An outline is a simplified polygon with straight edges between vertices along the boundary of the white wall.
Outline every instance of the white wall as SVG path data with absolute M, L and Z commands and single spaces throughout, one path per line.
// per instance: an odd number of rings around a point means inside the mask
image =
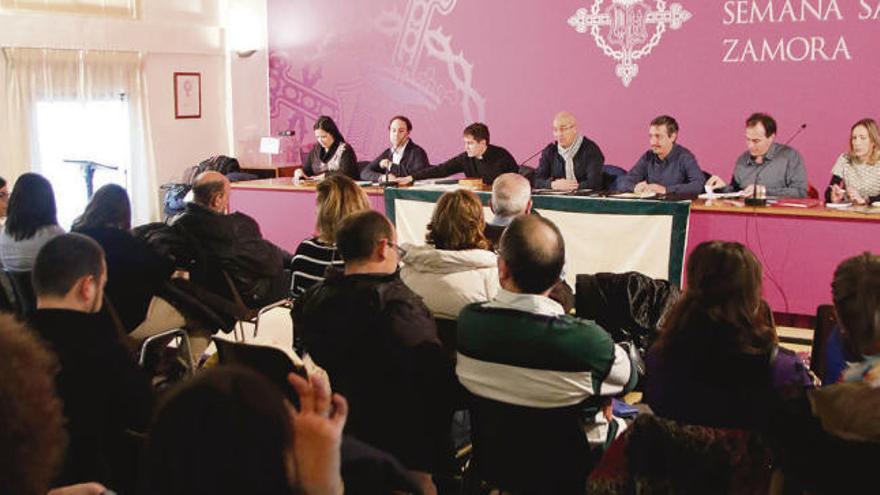
M 269 130 L 268 87 L 268 61 L 266 51 L 266 0 L 141 0 L 141 15 L 137 20 L 114 19 L 77 15 L 12 12 L 0 9 L 0 46 L 139 51 L 144 54 L 150 120 L 159 184 L 179 177 L 185 168 L 215 154 L 235 154 L 238 148 L 245 149 Z M 202 76 L 202 119 L 174 119 L 173 72 L 199 72 Z M 237 37 L 235 42 L 254 45 L 258 52 L 250 58 L 230 57 L 227 38 L 230 32 L 250 33 L 252 39 Z

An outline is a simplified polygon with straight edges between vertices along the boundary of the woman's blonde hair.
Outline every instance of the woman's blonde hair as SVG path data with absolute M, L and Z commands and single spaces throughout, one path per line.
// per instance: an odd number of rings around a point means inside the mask
M 461 189 L 456 191 L 446 193 L 441 196 L 434 210 L 431 221 L 427 227 L 426 242 L 438 249 L 451 250 L 482 249 L 489 249 L 490 244 L 484 234 L 485 224 L 482 203 L 476 194 L 468 190 Z
M 368 199 L 365 192 L 351 179 L 342 175 L 332 175 L 318 184 L 316 189 L 317 193 L 317 218 L 316 227 L 320 240 L 330 244 L 336 244 L 336 233 L 339 222 L 348 215 L 370 208 Z
M 855 123 L 851 128 L 849 139 L 849 156 L 850 162 L 854 163 L 859 159 L 855 156 L 852 144 L 852 134 L 857 127 L 862 126 L 866 128 L 869 138 L 873 144 L 874 148 L 873 151 L 866 161 L 866 164 L 874 165 L 880 162 L 880 130 L 875 120 L 870 118 L 865 118 Z

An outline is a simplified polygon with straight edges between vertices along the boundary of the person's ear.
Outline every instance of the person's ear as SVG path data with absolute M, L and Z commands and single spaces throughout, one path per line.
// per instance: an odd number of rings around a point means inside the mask
M 494 203 L 490 198 L 489 203 L 490 209 L 494 215 L 496 212 L 494 207 Z
M 499 277 L 499 281 L 504 281 L 509 279 L 510 275 L 509 269 L 505 261 L 498 255 L 497 262 Z
M 532 199 L 529 199 L 529 200 L 526 207 L 525 214 L 530 214 L 532 210 L 533 204 L 533 203 Z
M 76 293 L 79 299 L 86 302 L 91 302 L 96 297 L 97 285 L 93 276 L 89 275 L 86 275 L 77 280 L 75 287 Z
M 374 252 L 374 257 L 379 261 L 385 261 L 389 257 L 387 249 L 392 249 L 387 239 L 381 239 L 376 245 Z

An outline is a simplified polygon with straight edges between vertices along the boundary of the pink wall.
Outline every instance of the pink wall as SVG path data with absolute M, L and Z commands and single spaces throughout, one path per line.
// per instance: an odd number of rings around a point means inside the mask
M 744 150 L 743 119 L 756 109 L 774 114 L 780 125 L 779 137 L 784 140 L 803 122 L 809 126 L 793 144 L 803 153 L 811 182 L 822 190 L 835 157 L 846 148 L 850 124 L 865 116 L 876 117 L 880 102 L 880 57 L 876 46 L 880 16 L 877 0 L 766 0 L 732 1 L 677 0 L 692 15 L 676 30 L 669 22 L 652 52 L 636 61 L 639 71 L 627 88 L 615 74 L 615 61 L 604 54 L 590 34 L 579 34 L 568 22 L 578 9 L 598 4 L 600 12 L 621 13 L 619 19 L 633 21 L 626 13 L 646 14 L 662 5 L 670 14 L 675 3 L 655 0 L 557 0 L 552 1 L 462 0 L 269 0 L 270 100 L 273 131 L 292 128 L 310 144 L 313 119 L 322 112 L 334 116 L 361 159 L 371 159 L 387 146 L 386 119 L 395 112 L 409 115 L 415 123 L 413 138 L 427 149 L 434 164 L 461 150 L 460 131 L 470 121 L 485 120 L 492 132 L 492 141 L 508 148 L 520 161 L 552 140 L 551 119 L 556 110 L 567 109 L 579 116 L 581 130 L 600 144 L 608 162 L 629 168 L 647 147 L 647 122 L 662 112 L 675 116 L 681 124 L 680 142 L 695 152 L 703 168 L 729 178 L 735 158 Z M 656 22 L 645 26 L 646 37 L 632 43 L 637 50 L 658 30 Z M 601 26 L 598 33 L 614 48 L 610 26 Z M 779 40 L 790 49 L 784 54 L 775 51 Z M 770 46 L 760 62 L 765 38 Z M 755 52 L 746 50 L 750 39 Z

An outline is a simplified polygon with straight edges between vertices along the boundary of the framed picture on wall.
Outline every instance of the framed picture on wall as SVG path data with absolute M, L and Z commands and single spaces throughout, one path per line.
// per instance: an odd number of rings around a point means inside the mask
M 174 72 L 174 92 L 175 114 L 175 119 L 197 119 L 201 117 L 201 92 L 200 73 L 184 72 Z

